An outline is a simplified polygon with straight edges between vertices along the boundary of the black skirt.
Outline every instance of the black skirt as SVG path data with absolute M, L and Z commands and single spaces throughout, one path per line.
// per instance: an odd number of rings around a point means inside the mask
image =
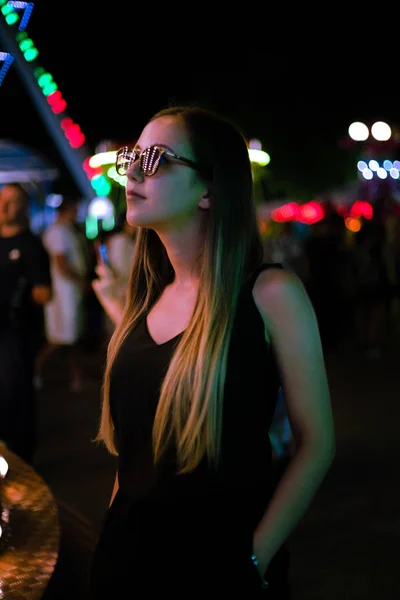
M 176 598 L 224 597 L 261 598 L 272 598 L 271 590 L 263 589 L 261 578 L 251 559 L 252 549 L 252 533 L 240 524 L 240 514 L 235 517 L 229 513 L 229 508 L 188 500 L 176 503 L 137 501 L 118 491 L 113 503 L 107 512 L 93 560 L 90 578 L 91 600 L 127 598 L 157 598 L 161 593 Z M 278 598 L 287 598 L 279 594 Z

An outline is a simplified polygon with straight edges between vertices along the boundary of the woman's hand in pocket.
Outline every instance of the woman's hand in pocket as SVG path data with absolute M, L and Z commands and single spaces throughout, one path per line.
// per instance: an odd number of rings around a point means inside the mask
M 251 557 L 253 564 L 257 571 L 262 583 L 262 587 L 264 588 L 268 587 L 268 584 L 264 577 L 270 561 L 262 555 L 262 551 L 260 550 L 256 551 L 253 547 L 253 553 Z

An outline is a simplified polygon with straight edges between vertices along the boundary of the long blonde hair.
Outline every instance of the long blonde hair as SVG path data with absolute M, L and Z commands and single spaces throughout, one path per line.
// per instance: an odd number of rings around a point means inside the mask
M 253 199 L 253 186 L 251 169 L 246 142 L 237 128 L 228 121 L 207 110 L 197 107 L 181 106 L 168 108 L 156 114 L 152 120 L 168 114 L 182 120 L 191 143 L 196 161 L 203 166 L 204 177 L 212 184 L 212 194 L 204 246 L 199 266 L 200 276 L 198 297 L 191 320 L 175 349 L 162 385 L 153 427 L 154 461 L 158 461 L 171 444 L 175 445 L 179 473 L 192 471 L 206 455 L 210 462 L 217 463 L 220 455 L 224 388 L 231 334 L 240 290 L 247 276 L 263 259 Z M 173 280 L 173 271 L 164 247 L 156 233 L 149 229 L 141 229 L 137 237 L 134 263 L 132 267 L 123 317 L 109 343 L 103 385 L 103 401 L 99 432 L 96 439 L 103 442 L 112 454 L 117 454 L 114 438 L 114 427 L 111 416 L 109 395 L 113 364 L 122 344 L 139 319 L 146 315 L 162 293 L 165 286 Z

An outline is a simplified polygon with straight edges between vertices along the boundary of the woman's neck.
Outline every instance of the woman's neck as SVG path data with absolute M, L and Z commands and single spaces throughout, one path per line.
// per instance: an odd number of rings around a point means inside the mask
M 194 228 L 189 228 L 179 231 L 157 232 L 166 250 L 170 262 L 174 271 L 174 278 L 173 285 L 183 289 L 197 287 L 199 282 L 200 274 L 201 259 L 204 245 L 204 233 Z

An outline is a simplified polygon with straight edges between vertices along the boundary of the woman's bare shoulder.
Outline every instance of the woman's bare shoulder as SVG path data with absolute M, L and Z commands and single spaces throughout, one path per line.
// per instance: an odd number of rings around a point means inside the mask
M 263 317 L 273 316 L 276 313 L 280 313 L 295 309 L 301 310 L 310 308 L 310 302 L 304 286 L 300 278 L 294 272 L 279 268 L 270 268 L 261 272 L 258 277 L 253 288 L 253 295 L 255 302 Z

